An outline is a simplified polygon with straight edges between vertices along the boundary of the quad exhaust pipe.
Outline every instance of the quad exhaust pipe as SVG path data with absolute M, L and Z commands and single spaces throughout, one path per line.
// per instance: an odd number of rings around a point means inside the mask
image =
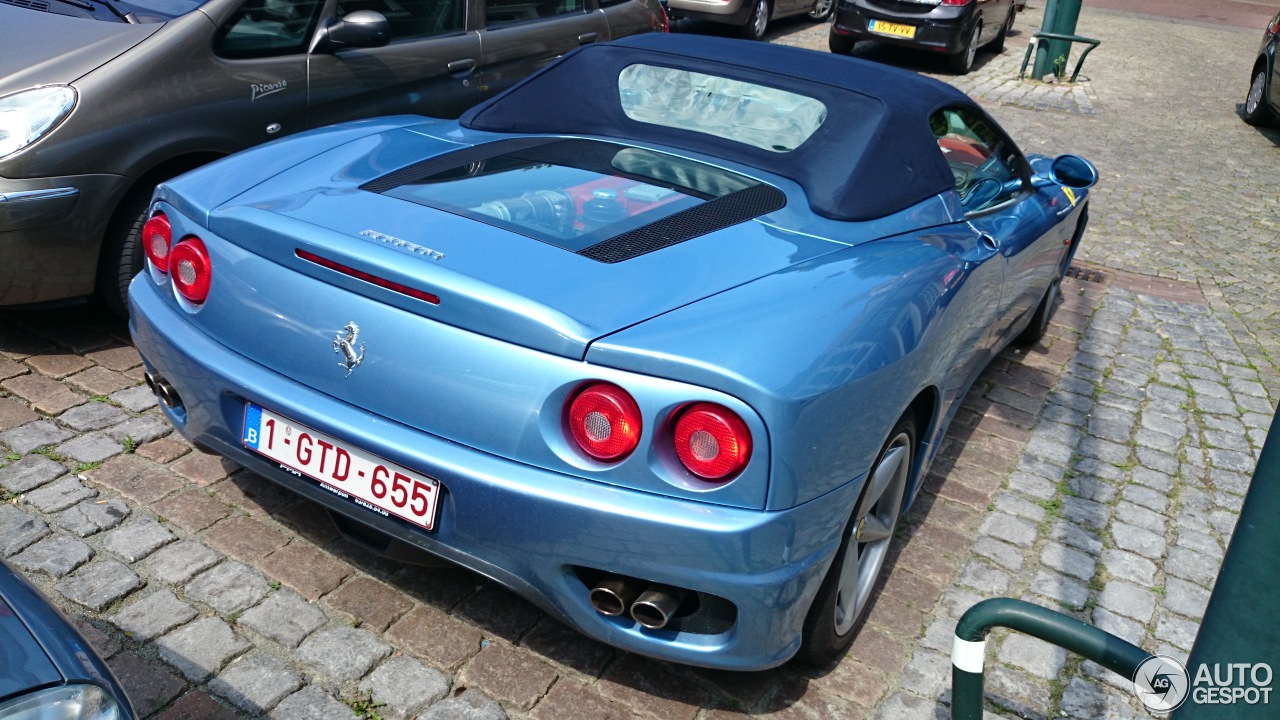
M 640 581 L 615 576 L 604 579 L 591 589 L 589 596 L 592 606 L 603 615 L 614 617 L 620 616 L 629 611 L 631 617 L 642 626 L 651 629 L 659 629 L 665 627 L 679 607 L 685 596 L 684 590 L 661 584 L 650 584 L 646 586 Z
M 144 379 L 147 386 L 166 407 L 173 409 L 181 407 L 183 403 L 176 389 L 159 373 L 148 370 L 144 374 Z

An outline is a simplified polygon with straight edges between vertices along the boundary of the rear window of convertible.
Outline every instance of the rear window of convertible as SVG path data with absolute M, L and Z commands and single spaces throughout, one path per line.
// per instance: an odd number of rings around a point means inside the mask
M 618 262 L 750 219 L 785 206 L 785 195 L 777 189 L 747 176 L 693 160 L 650 150 L 591 140 L 547 138 L 528 138 L 492 143 L 428 160 L 362 186 L 366 190 L 448 212 L 515 232 L 601 262 Z
M 827 108 L 821 101 L 806 96 L 753 83 L 673 68 L 633 63 L 622 70 L 617 80 L 623 111 L 632 120 L 665 127 L 696 131 L 776 152 L 788 152 L 802 144 L 820 127 L 827 117 Z

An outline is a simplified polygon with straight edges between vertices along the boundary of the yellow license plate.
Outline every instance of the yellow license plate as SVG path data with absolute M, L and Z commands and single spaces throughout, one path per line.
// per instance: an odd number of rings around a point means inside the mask
M 917 31 L 916 26 L 888 22 L 880 20 L 871 20 L 869 24 L 869 29 L 873 32 L 881 34 L 912 39 Z

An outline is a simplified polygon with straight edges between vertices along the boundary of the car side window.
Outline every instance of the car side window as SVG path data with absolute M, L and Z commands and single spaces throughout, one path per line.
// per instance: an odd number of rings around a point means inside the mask
M 247 0 L 219 30 L 214 39 L 214 53 L 221 57 L 235 59 L 261 58 L 304 53 L 324 3 L 320 0 Z
M 1013 143 L 983 116 L 967 108 L 946 108 L 936 112 L 929 118 L 930 125 L 939 147 L 952 172 L 966 214 L 979 212 L 1012 200 L 1023 191 L 1025 178 L 1019 153 Z
M 454 33 L 465 29 L 466 0 L 338 0 L 337 13 L 339 20 L 347 14 L 360 10 L 372 10 L 380 13 L 387 19 L 390 31 L 391 42 Z
M 486 0 L 485 7 L 486 26 L 490 28 L 511 24 L 570 14 L 582 14 L 585 10 L 584 0 Z

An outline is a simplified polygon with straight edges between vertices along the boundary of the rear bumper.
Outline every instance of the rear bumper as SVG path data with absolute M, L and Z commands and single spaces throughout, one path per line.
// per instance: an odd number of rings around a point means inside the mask
M 0 305 L 48 302 L 87 295 L 93 292 L 102 238 L 110 213 L 128 186 L 128 178 L 108 174 L 13 180 L 0 178 Z
M 172 382 L 184 402 L 179 410 L 165 408 L 169 418 L 186 438 L 222 453 L 277 484 L 393 538 L 425 550 L 491 578 L 592 637 L 633 652 L 686 664 L 736 670 L 764 669 L 784 663 L 799 647 L 803 619 L 831 560 L 860 483 L 857 479 L 821 498 L 789 510 L 772 512 L 726 507 L 616 487 L 533 467 L 478 451 L 387 420 L 293 382 L 229 350 L 191 326 L 144 276 L 131 285 L 131 332 L 148 366 Z M 362 438 L 363 449 L 440 480 L 444 488 L 437 530 L 429 533 L 401 521 L 377 515 L 244 449 L 239 441 L 245 401 L 251 401 L 340 439 Z M 588 589 L 574 568 L 587 568 L 675 586 L 727 599 L 737 610 L 735 625 L 716 634 L 642 628 L 628 617 L 607 618 L 590 607 Z
M 749 0 L 668 0 L 668 12 L 672 17 L 681 18 L 688 18 L 734 25 L 745 25 L 752 8 L 753 2 Z
M 840 35 L 910 48 L 927 49 L 950 54 L 962 51 L 973 25 L 975 15 L 969 10 L 969 6 L 937 6 L 926 12 L 894 12 L 875 7 L 863 0 L 841 0 L 837 6 L 831 33 Z M 912 26 L 916 28 L 914 37 L 906 38 L 873 31 L 871 25 L 873 20 Z

